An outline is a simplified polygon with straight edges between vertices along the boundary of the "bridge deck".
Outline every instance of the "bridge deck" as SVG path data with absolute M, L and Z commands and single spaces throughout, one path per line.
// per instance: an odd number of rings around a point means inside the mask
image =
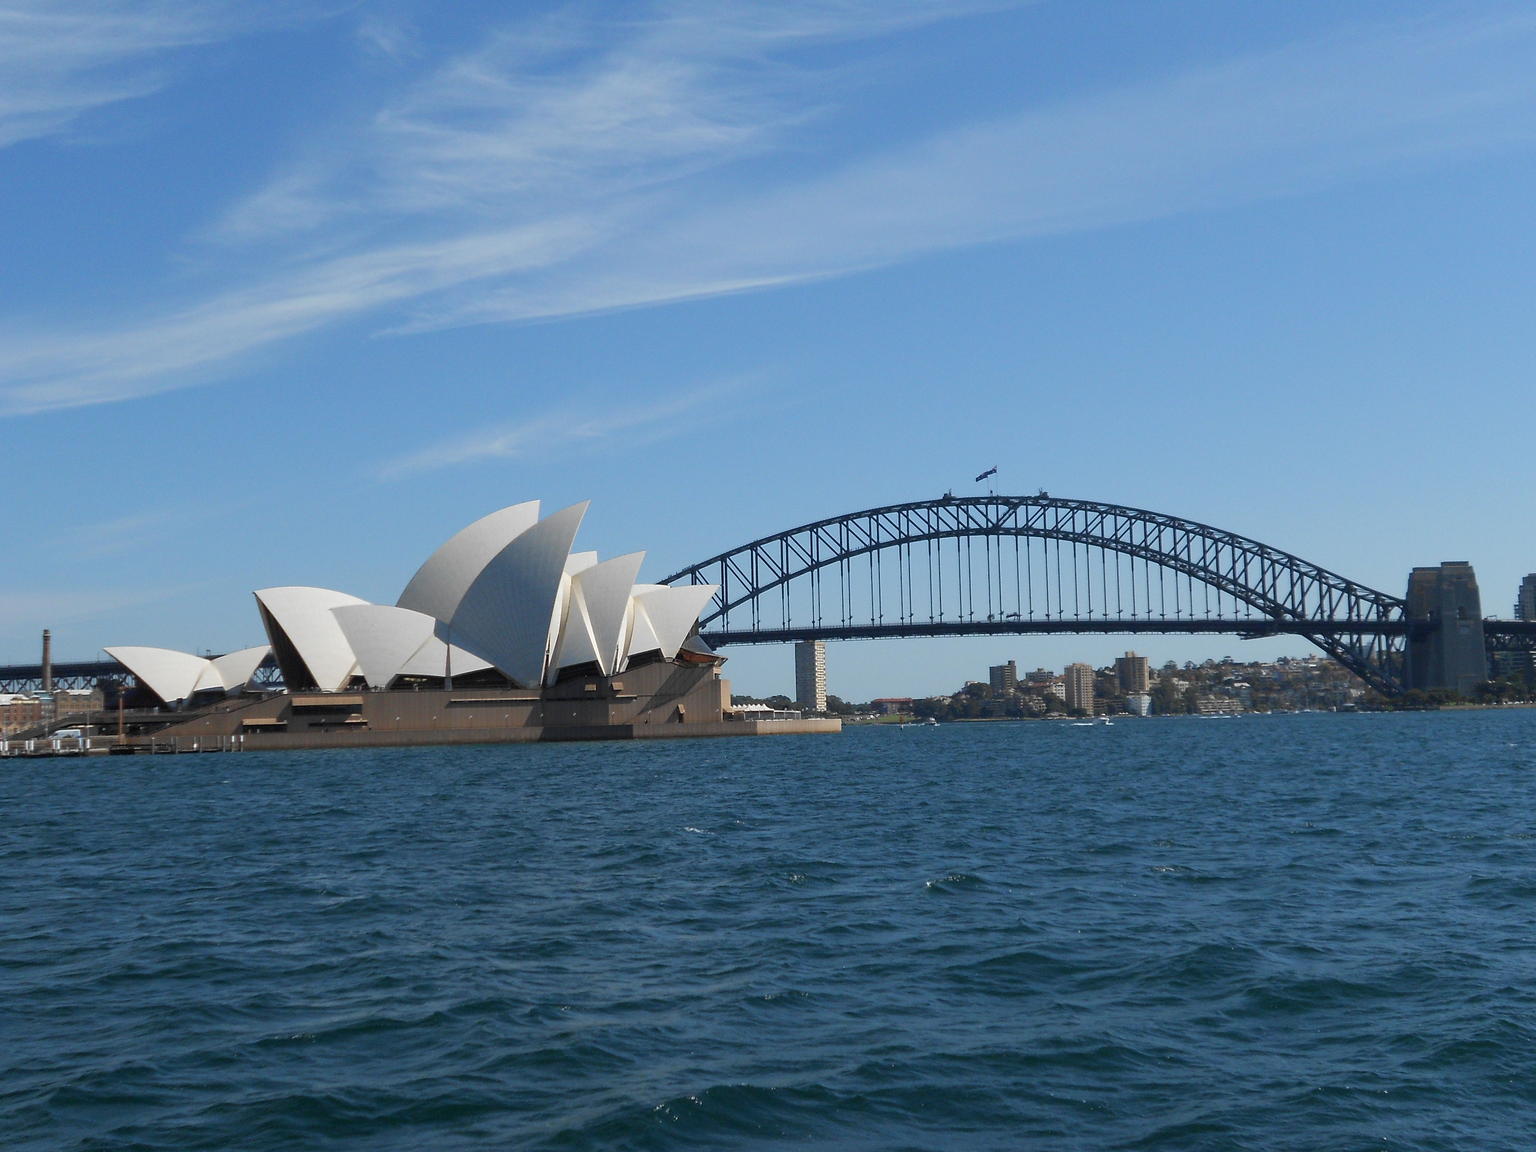
M 1378 621 L 1355 621 L 1343 620 L 1278 622 L 1264 619 L 1203 619 L 1133 620 L 1119 619 L 1005 620 L 982 621 L 800 626 L 788 628 L 711 629 L 701 635 L 714 647 L 816 640 L 847 640 L 916 637 L 1008 635 L 1025 634 L 1211 634 L 1234 635 L 1247 639 L 1286 634 L 1308 637 L 1318 635 L 1409 635 L 1418 625 L 1404 620 Z

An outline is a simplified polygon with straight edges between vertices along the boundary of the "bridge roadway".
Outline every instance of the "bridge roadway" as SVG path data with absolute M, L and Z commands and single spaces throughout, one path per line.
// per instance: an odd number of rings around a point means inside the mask
M 1485 643 L 1489 651 L 1536 651 L 1536 620 L 1503 620 L 1488 618 L 1484 620 Z
M 1307 637 L 1317 635 L 1381 635 L 1406 636 L 1426 628 L 1424 624 L 1400 619 L 1383 621 L 1333 620 L 1279 621 L 1252 618 L 1246 619 L 1171 619 L 1159 620 L 1085 619 L 946 621 L 927 623 L 831 625 L 782 628 L 717 629 L 704 631 L 701 637 L 714 647 L 816 640 L 848 640 L 917 637 L 1035 634 L 1222 634 L 1248 639 L 1287 634 Z M 1532 622 L 1532 635 L 1536 637 L 1536 622 Z

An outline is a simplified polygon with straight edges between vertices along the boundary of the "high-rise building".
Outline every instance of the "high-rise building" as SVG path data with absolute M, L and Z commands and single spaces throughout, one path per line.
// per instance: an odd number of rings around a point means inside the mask
M 1121 693 L 1127 695 L 1139 695 L 1148 693 L 1150 688 L 1150 668 L 1148 658 L 1138 655 L 1133 652 L 1126 652 L 1124 656 L 1115 660 L 1115 669 L 1118 688 Z
M 1017 666 L 1013 659 L 1004 664 L 989 667 L 989 678 L 990 686 L 994 693 L 1010 693 L 1017 690 L 1018 682 Z
M 1526 575 L 1520 584 L 1514 609 L 1515 618 L 1521 620 L 1536 620 L 1536 573 Z
M 1496 676 L 1503 678 L 1531 679 L 1536 676 L 1536 653 L 1529 651 L 1496 652 L 1493 657 Z M 1520 620 L 1536 620 L 1536 572 L 1524 577 L 1519 587 L 1514 607 L 1514 618 Z
M 795 699 L 806 708 L 818 712 L 827 711 L 827 687 L 825 641 L 802 641 L 795 644 Z
M 1079 710 L 1088 715 L 1093 714 L 1095 701 L 1094 684 L 1095 673 L 1092 666 L 1084 663 L 1075 663 L 1067 666 L 1064 671 L 1065 687 L 1065 704 L 1069 710 Z

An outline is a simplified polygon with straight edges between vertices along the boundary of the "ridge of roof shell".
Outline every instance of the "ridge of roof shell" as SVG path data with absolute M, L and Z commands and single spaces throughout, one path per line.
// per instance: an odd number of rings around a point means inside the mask
M 585 500 L 548 516 L 510 541 L 488 561 L 466 589 L 449 623 L 449 640 L 482 657 L 523 688 L 537 688 L 543 683 L 551 657 L 550 649 L 560 623 L 567 577 L 565 570 L 571 547 L 589 503 Z
M 421 566 L 401 593 L 396 606 L 425 614 L 445 623 L 453 620 L 467 591 L 490 563 L 521 534 L 534 527 L 539 521 L 540 501 L 534 500 L 499 509 L 465 527 L 440 546 Z

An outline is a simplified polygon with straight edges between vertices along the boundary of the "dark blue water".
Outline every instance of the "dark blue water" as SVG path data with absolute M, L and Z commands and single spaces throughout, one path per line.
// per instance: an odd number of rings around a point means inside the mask
M 1536 712 L 1122 721 L 1107 729 L 1046 722 L 850 731 L 841 737 L 0 763 L 0 1145 L 8 1150 L 107 1149 L 1530 1149 L 1536 1123 Z

